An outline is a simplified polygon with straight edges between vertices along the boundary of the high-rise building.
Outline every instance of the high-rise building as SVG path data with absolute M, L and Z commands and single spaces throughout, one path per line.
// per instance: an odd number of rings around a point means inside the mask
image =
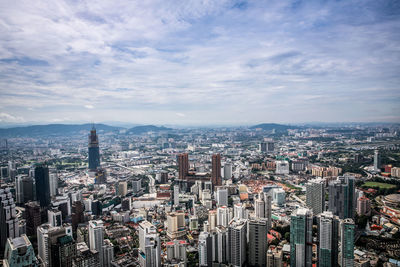
M 78 224 L 85 222 L 84 221 L 84 206 L 81 201 L 74 201 L 72 205 L 72 211 L 71 218 L 72 228 L 74 232 L 75 234 L 78 226 Z
M 179 185 L 174 185 L 173 190 L 174 188 L 173 193 L 173 198 L 174 196 L 173 201 L 174 199 L 173 203 L 174 202 L 173 204 L 177 206 L 178 204 L 179 206 Z
M 20 233 L 19 230 L 19 221 L 16 215 L 15 205 L 13 197 L 9 187 L 4 189 L 0 189 L 0 249 L 3 253 L 8 238 L 12 239 L 18 237 Z
M 334 267 L 338 266 L 338 254 L 339 232 L 339 218 L 328 211 L 326 211 L 317 216 L 318 228 L 318 248 L 317 252 L 318 256 L 318 267 Z
M 379 150 L 375 150 L 374 153 L 374 171 L 379 172 L 380 172 L 381 168 L 380 170 L 381 166 L 381 162 L 380 157 Z
M 221 168 L 221 158 L 220 154 L 213 154 L 212 157 L 212 167 L 211 180 L 213 187 L 222 185 Z
M 93 221 L 89 221 L 88 229 L 89 235 L 89 246 L 91 250 L 96 250 L 99 254 L 99 262 L 101 267 L 103 267 L 103 252 L 104 236 L 103 221 L 99 220 L 91 220 Z
M 278 187 L 274 185 L 268 185 L 263 187 L 263 192 L 261 195 L 265 203 L 264 208 L 265 206 L 265 211 L 264 213 L 265 217 L 267 220 L 268 229 L 271 229 L 272 225 L 272 202 L 274 191 L 279 188 L 280 187 Z
M 260 152 L 273 152 L 274 150 L 274 142 L 268 141 L 270 142 L 262 142 L 259 144 L 259 148 Z
M 232 177 L 232 164 L 230 163 L 225 163 L 224 168 L 224 179 L 231 179 Z
M 290 267 L 305 267 L 312 266 L 312 212 L 308 209 L 300 208 L 295 210 L 291 216 L 290 233 Z
M 236 220 L 243 219 L 247 219 L 246 214 L 246 210 L 242 203 L 237 203 L 235 204 L 234 205 L 234 219 Z
M 256 218 L 265 218 L 265 201 L 264 203 L 263 199 L 257 198 L 259 199 L 256 199 L 254 204 L 255 208 L 255 214 Z
M 269 230 L 266 219 L 258 219 L 256 220 L 252 220 L 248 221 L 249 237 L 249 266 L 255 266 L 260 267 L 266 265 L 266 256 L 268 243 L 267 236 Z
M 347 218 L 342 221 L 340 226 L 341 230 L 341 235 L 340 233 L 341 241 L 341 266 L 344 267 L 353 267 L 354 265 L 354 241 L 355 229 L 355 225 L 353 220 L 349 218 Z
M 47 166 L 43 165 L 40 165 L 35 167 L 35 175 L 36 193 L 36 197 L 39 202 L 41 207 L 45 207 L 49 206 L 50 202 L 50 193 L 49 174 L 49 170 Z
M 124 197 L 127 195 L 127 182 L 125 181 L 120 181 L 118 184 L 118 195 Z
M 178 154 L 178 164 L 179 174 L 178 178 L 181 180 L 185 180 L 189 172 L 189 158 L 188 153 L 180 153 L 182 154 Z
M 49 176 L 49 182 L 50 192 L 50 196 L 54 196 L 57 195 L 58 183 L 58 178 L 56 173 L 50 173 Z
M 114 247 L 110 240 L 109 239 L 105 239 L 103 245 L 102 249 L 103 251 L 103 267 L 111 267 L 111 261 L 115 260 L 114 259 Z
M 212 247 L 213 261 L 216 262 L 223 264 L 227 264 L 230 256 L 229 253 L 229 249 L 228 244 L 229 246 L 228 235 L 228 229 L 222 226 L 218 226 L 212 234 Z
M 30 201 L 34 201 L 36 198 L 36 186 L 34 178 L 27 176 L 29 177 L 24 177 L 22 180 L 22 185 L 23 199 L 23 203 L 26 203 Z
M 216 195 L 217 205 L 220 206 L 228 206 L 228 190 L 225 188 L 218 188 L 217 191 Z
M 239 221 L 231 221 L 228 230 L 229 250 L 230 253 L 229 262 L 232 266 L 237 267 L 241 267 L 246 262 L 247 248 L 247 224 L 246 220 L 241 220 Z
M 186 252 L 187 242 L 184 240 L 174 240 L 166 243 L 167 257 L 167 261 L 181 262 L 186 263 Z
M 222 206 L 217 208 L 217 226 L 229 227 L 228 226 L 228 225 L 231 219 L 229 208 L 225 206 Z
M 283 260 L 282 262 L 283 257 L 282 248 L 278 248 L 271 246 L 268 249 L 267 254 L 267 258 L 266 263 L 267 261 L 266 267 L 283 267 Z
M 317 215 L 321 213 L 325 210 L 325 181 L 322 179 L 312 179 L 314 180 L 309 180 L 306 184 L 306 202 L 307 206 L 311 209 L 314 215 Z
M 329 183 L 329 203 L 328 210 L 332 212 L 335 215 L 339 216 L 340 219 L 350 218 L 354 218 L 355 206 L 355 181 L 354 177 L 350 176 L 340 176 L 337 180 Z
M 100 168 L 100 161 L 99 142 L 98 137 L 96 133 L 96 128 L 95 130 L 94 125 L 88 137 L 88 152 L 89 170 L 96 170 L 99 166 Z
M 23 181 L 22 183 L 24 176 L 22 175 L 17 175 L 15 179 L 15 193 L 16 197 L 15 202 L 19 204 L 25 203 L 24 202 L 23 183 Z
M 167 215 L 167 236 L 172 239 L 175 239 L 183 236 L 186 234 L 185 219 L 185 213 L 181 212 L 172 212 Z
M 277 161 L 275 162 L 276 164 L 276 169 L 275 173 L 278 174 L 289 174 L 289 166 L 290 166 L 288 161 Z
M 62 226 L 62 212 L 57 209 L 49 209 L 47 213 L 48 213 L 48 223 L 53 227 Z
M 369 216 L 371 213 L 371 204 L 370 200 L 366 197 L 364 196 L 362 196 L 358 198 L 357 203 L 357 214 L 360 216 Z
M 4 267 L 35 267 L 40 265 L 37 259 L 35 254 L 34 249 L 30 241 L 26 235 L 22 235 L 21 237 L 12 238 L 12 239 L 8 238 L 6 243 L 3 264 Z
M 159 234 L 157 232 L 157 228 L 148 221 L 144 221 L 139 224 L 139 258 L 140 266 L 145 267 L 161 267 L 161 246 Z
M 73 266 L 76 267 L 86 267 L 99 266 L 98 252 L 94 250 L 90 250 L 86 243 L 84 242 L 80 242 L 79 244 L 78 242 L 76 246 L 77 250 L 77 254 L 76 256 L 73 260 Z
M 283 206 L 285 203 L 286 198 L 286 194 L 284 190 L 281 188 L 277 188 L 279 189 L 274 189 L 273 194 L 273 201 L 276 205 L 281 206 Z
M 199 266 L 202 267 L 212 267 L 212 239 L 209 233 L 207 232 L 201 232 L 199 236 L 198 246 L 199 260 Z
M 40 206 L 38 202 L 34 201 L 31 201 L 25 204 L 26 231 L 27 236 L 36 236 L 37 232 L 37 227 L 41 225 L 42 224 Z
M 96 170 L 95 177 L 95 183 L 98 184 L 103 184 L 107 183 L 107 173 L 105 169 L 99 168 Z
M 61 227 L 59 231 L 54 231 L 49 234 L 48 244 L 49 248 L 49 262 L 48 266 L 64 267 L 73 267 L 73 260 L 76 255 L 76 244 L 72 237 L 65 233 L 64 229 Z
M 134 194 L 138 193 L 141 189 L 141 179 L 135 179 L 137 180 L 133 180 L 132 183 L 132 190 Z

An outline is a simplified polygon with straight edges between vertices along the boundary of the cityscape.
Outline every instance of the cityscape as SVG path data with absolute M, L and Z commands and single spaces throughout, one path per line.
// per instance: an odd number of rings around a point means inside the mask
M 137 126 L 129 129 L 101 124 L 66 125 L 46 125 L 1 129 L 1 248 L 4 266 L 274 266 L 398 266 L 400 257 L 400 152 L 399 125 L 295 126 L 265 123 L 249 127 L 176 129 L 153 126 Z
M 0 5 L 0 267 L 376 267 L 400 267 L 400 1 L 392 0 L 143 0 L 34 0 L 1 0 Z

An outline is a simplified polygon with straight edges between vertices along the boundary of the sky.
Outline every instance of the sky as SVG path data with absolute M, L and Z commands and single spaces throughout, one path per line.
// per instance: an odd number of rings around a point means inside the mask
M 83 1 L 73 0 L 32 1 L 4 0 L 0 2 L 0 125 L 13 124 L 95 122 L 116 121 L 143 124 L 172 125 L 248 125 L 265 122 L 286 123 L 319 122 L 400 122 L 400 1 L 394 0 L 315 0 L 300 1 L 264 0 L 244 1 L 208 0 Z

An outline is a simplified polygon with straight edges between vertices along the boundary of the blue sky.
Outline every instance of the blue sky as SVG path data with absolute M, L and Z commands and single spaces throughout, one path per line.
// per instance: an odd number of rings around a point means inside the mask
M 21 123 L 56 123 L 117 121 L 141 123 L 193 125 L 220 124 L 250 124 L 262 122 L 293 123 L 317 121 L 326 122 L 400 122 L 400 2 L 395 0 L 297 1 L 226 1 L 222 0 L 184 1 L 77 1 L 30 1 L 6 0 L 0 2 L 0 124 Z

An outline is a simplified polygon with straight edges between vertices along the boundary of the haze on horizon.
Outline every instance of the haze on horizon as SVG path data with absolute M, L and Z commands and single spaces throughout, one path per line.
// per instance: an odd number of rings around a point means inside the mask
M 144 124 L 204 125 L 209 124 L 236 124 L 249 125 L 262 122 L 291 123 L 318 121 L 323 122 L 400 122 L 400 2 L 395 0 L 301 1 L 152 1 L 14 1 L 0 1 L 0 124 L 96 122 L 117 121 Z

